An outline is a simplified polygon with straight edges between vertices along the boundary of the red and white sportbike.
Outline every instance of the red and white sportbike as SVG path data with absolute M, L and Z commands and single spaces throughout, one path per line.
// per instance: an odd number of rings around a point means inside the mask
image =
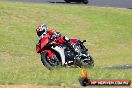
M 44 66 L 45 66 L 49 69 L 51 69 L 58 66 L 80 66 L 78 67 L 86 66 L 93 67 L 94 65 L 94 61 L 90 54 L 88 53 L 88 49 L 86 49 L 86 47 L 82 44 L 87 41 L 85 39 L 82 43 L 79 39 L 71 39 L 70 38 L 69 43 L 64 43 L 58 44 L 54 41 L 55 42 L 50 42 L 50 36 L 48 35 L 46 35 L 42 38 L 41 43 L 41 50 L 40 54 L 41 56 L 41 60 Z M 70 42 L 70 46 L 69 44 Z

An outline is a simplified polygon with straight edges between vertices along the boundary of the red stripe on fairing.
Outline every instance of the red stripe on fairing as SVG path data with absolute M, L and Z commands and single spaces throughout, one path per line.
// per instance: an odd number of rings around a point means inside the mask
M 40 47 L 38 46 L 36 46 L 36 52 L 38 53 L 40 51 Z
M 43 49 L 43 48 L 49 41 L 49 35 L 44 35 L 46 36 L 42 38 L 41 43 L 41 49 Z
M 41 41 L 41 49 L 43 49 L 43 48 L 48 42 L 48 38 L 43 38 Z

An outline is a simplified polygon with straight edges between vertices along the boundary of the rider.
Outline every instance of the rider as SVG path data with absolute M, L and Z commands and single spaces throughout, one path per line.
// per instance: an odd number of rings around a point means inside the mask
M 40 43 L 42 38 L 47 34 L 49 34 L 51 36 L 49 40 L 54 41 L 55 39 L 56 43 L 60 43 L 59 44 L 61 43 L 68 42 L 70 39 L 65 36 L 61 37 L 61 36 L 60 32 L 57 32 L 57 31 L 53 29 L 49 29 L 46 24 L 41 24 L 40 26 L 39 24 L 36 30 L 36 32 L 39 38 L 38 43 L 36 45 L 36 52 L 39 53 L 40 53 L 41 49 L 40 46 L 41 48 Z

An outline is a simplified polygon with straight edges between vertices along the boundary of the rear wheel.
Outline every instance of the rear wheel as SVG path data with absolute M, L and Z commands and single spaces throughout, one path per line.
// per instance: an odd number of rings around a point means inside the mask
M 91 55 L 90 57 L 89 55 L 88 59 L 84 60 L 86 59 L 82 59 L 81 62 L 83 67 L 94 67 L 94 61 Z
M 60 65 L 60 63 L 56 55 L 53 53 L 53 58 L 51 58 L 53 59 L 49 58 L 49 56 L 47 52 L 43 52 L 41 55 L 41 60 L 44 66 L 49 69 L 52 69 Z
M 93 67 L 94 67 L 94 62 L 91 56 L 89 56 L 90 60 L 85 59 L 87 60 L 82 59 L 80 60 L 81 59 L 76 59 L 74 62 L 75 67 L 76 66 L 79 66 L 80 68 L 83 67 L 87 67 L 85 68 L 90 67 L 88 68 Z

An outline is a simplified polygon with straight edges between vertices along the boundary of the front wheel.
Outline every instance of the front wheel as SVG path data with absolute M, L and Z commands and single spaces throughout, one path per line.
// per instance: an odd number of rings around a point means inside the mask
M 49 70 L 54 68 L 60 65 L 60 63 L 56 55 L 53 53 L 53 58 L 51 58 L 53 59 L 49 58 L 49 54 L 47 52 L 43 52 L 41 55 L 41 60 L 44 66 L 49 69 Z

